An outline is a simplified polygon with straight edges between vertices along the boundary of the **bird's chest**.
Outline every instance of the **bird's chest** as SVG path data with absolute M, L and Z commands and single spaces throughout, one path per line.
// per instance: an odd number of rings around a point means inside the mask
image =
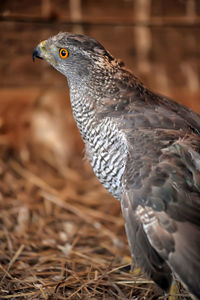
M 100 121 L 96 119 L 94 110 L 89 101 L 85 101 L 84 97 L 81 102 L 80 99 L 72 101 L 72 107 L 74 116 L 78 127 L 86 147 L 86 154 L 91 164 L 95 174 L 106 189 L 116 198 L 120 200 L 122 192 L 122 176 L 123 176 L 127 158 L 127 152 L 126 141 L 124 136 L 122 132 L 120 132 L 117 126 L 114 121 L 110 118 L 105 118 Z
M 106 119 L 101 122 L 97 124 L 94 122 L 89 123 L 82 128 L 82 134 L 86 147 L 86 155 L 89 160 L 96 175 L 100 181 L 109 192 L 116 198 L 120 200 L 122 192 L 122 177 L 124 172 L 126 161 L 127 153 L 126 146 L 123 135 L 118 129 L 109 119 Z

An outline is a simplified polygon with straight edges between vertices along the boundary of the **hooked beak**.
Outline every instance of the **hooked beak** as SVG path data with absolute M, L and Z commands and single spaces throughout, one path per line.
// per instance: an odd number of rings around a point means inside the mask
M 45 59 L 46 48 L 45 45 L 46 41 L 44 40 L 45 41 L 41 41 L 38 46 L 35 46 L 37 47 L 33 50 L 32 57 L 34 63 L 35 59 L 35 58 L 44 59 Z
M 35 58 L 44 59 L 43 53 L 40 47 L 40 45 L 39 45 L 33 50 L 32 57 L 34 63 L 35 59 Z

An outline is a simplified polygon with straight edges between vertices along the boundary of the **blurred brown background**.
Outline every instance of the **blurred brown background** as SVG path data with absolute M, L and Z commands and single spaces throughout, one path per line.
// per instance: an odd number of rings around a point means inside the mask
M 59 74 L 45 63 L 37 61 L 34 65 L 31 60 L 31 54 L 34 47 L 42 40 L 61 31 L 73 31 L 93 36 L 98 40 L 117 57 L 123 60 L 129 68 L 149 86 L 156 91 L 174 98 L 178 101 L 187 105 L 200 113 L 200 104 L 199 100 L 200 90 L 200 0 L 105 0 L 100 1 L 94 0 L 41 0 L 31 1 L 0 0 L 0 30 L 1 34 L 0 53 L 0 103 L 8 113 L 6 108 L 11 102 L 13 106 L 8 108 L 13 111 L 13 117 L 19 121 L 16 130 L 19 126 L 21 106 L 26 110 L 28 105 L 35 109 L 31 111 L 31 118 L 27 117 L 27 127 L 31 124 L 37 142 L 48 143 L 62 156 L 70 155 L 71 151 L 78 151 L 80 142 L 79 137 L 73 135 L 69 138 L 67 133 L 63 141 L 62 131 L 66 132 L 73 130 L 70 126 L 74 127 L 72 117 L 66 102 L 68 96 L 65 78 Z M 52 141 L 57 138 L 57 145 Z
M 122 60 L 147 86 L 188 106 L 200 113 L 200 0 L 34 0 L 0 0 L 0 211 L 0 298 L 25 299 L 73 299 L 131 299 L 135 295 L 141 299 L 141 293 L 148 299 L 156 299 L 148 281 L 133 281 L 133 276 L 120 270 L 120 266 L 131 262 L 125 258 L 129 254 L 119 203 L 106 192 L 94 176 L 89 164 L 84 160 L 83 145 L 71 113 L 69 97 L 65 78 L 46 63 L 38 60 L 32 64 L 32 50 L 42 40 L 61 31 L 71 31 L 92 36 L 101 42 L 113 55 Z

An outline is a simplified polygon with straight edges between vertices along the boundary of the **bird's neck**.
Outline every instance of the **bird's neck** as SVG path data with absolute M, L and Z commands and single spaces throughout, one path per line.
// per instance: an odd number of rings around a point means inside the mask
M 70 89 L 70 97 L 73 115 L 76 122 L 79 130 L 84 141 L 85 142 L 86 142 L 88 131 L 94 121 L 95 117 L 94 102 L 93 98 L 89 95 L 85 88 L 83 90 L 81 86 L 71 86 Z
M 67 80 L 70 88 L 70 97 L 73 114 L 78 127 L 84 141 L 88 132 L 88 125 L 91 129 L 91 124 L 97 121 L 96 114 L 96 110 L 101 100 L 104 96 L 105 91 L 109 90 L 110 82 L 107 81 L 107 85 L 105 87 L 105 73 L 104 75 L 105 70 L 102 70 L 102 72 L 98 72 L 97 74 L 91 70 L 90 77 L 81 77 L 75 80 Z M 95 126 L 95 124 L 92 125 Z

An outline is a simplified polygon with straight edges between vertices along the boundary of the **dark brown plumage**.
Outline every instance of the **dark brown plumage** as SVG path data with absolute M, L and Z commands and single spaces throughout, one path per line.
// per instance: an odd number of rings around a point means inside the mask
M 67 33 L 62 33 L 38 44 L 33 53 L 33 58 L 38 57 L 46 60 L 55 68 L 66 76 L 69 84 L 72 107 L 74 116 L 86 146 L 86 152 L 96 175 L 102 183 L 116 198 L 120 200 L 128 239 L 133 259 L 163 290 L 168 291 L 172 281 L 172 274 L 176 275 L 195 298 L 200 299 L 200 207 L 200 116 L 187 108 L 162 96 L 157 95 L 148 89 L 129 71 L 109 53 L 95 40 L 85 36 Z M 63 58 L 60 49 L 66 49 L 67 57 Z

